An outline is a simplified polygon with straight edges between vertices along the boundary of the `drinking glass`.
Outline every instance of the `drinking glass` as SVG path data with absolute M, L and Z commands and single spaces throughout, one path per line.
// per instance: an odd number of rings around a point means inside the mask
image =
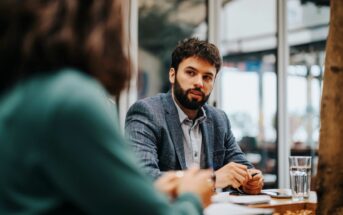
M 309 156 L 290 156 L 289 159 L 289 167 L 290 181 L 290 185 L 292 193 L 293 200 L 302 200 L 309 197 L 310 190 L 311 174 L 311 157 Z

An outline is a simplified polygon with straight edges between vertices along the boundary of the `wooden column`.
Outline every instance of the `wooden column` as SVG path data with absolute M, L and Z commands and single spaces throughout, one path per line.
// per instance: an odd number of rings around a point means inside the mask
M 330 5 L 330 18 L 329 35 L 327 41 L 326 49 L 325 70 L 323 84 L 323 90 L 321 106 L 321 124 L 320 135 L 319 158 L 317 185 L 318 205 L 317 210 L 317 214 L 343 214 L 343 0 L 331 0 Z

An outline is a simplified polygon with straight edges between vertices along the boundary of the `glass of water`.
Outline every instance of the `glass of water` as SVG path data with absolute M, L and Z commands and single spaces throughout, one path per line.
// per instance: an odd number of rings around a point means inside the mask
M 302 200 L 309 197 L 310 190 L 311 174 L 311 157 L 309 156 L 290 156 L 289 159 L 289 167 L 290 181 L 290 185 L 292 193 L 293 200 Z

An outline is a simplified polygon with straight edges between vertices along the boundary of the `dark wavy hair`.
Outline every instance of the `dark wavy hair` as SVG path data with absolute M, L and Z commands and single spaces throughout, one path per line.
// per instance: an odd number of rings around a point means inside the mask
M 121 0 L 0 0 L 0 68 L 1 72 L 0 79 L 0 93 L 13 85 L 18 81 L 39 73 L 52 73 L 62 68 L 67 67 L 75 68 L 98 79 L 111 94 L 118 95 L 128 82 L 130 75 L 128 67 L 128 60 L 124 50 L 122 6 Z
M 198 57 L 206 61 L 215 66 L 217 74 L 219 71 L 222 63 L 220 53 L 217 47 L 213 44 L 206 41 L 203 41 L 196 38 L 187 38 L 187 39 L 180 41 L 177 46 L 174 50 L 172 54 L 172 60 L 171 67 L 175 69 L 176 72 L 178 69 L 179 64 L 185 59 L 191 57 Z

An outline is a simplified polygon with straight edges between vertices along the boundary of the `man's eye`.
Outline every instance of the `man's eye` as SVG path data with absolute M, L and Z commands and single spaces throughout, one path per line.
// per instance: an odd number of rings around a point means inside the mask
M 186 71 L 186 73 L 192 76 L 196 73 L 193 71 Z
M 206 81 L 212 81 L 212 77 L 210 76 L 205 76 L 202 78 Z

